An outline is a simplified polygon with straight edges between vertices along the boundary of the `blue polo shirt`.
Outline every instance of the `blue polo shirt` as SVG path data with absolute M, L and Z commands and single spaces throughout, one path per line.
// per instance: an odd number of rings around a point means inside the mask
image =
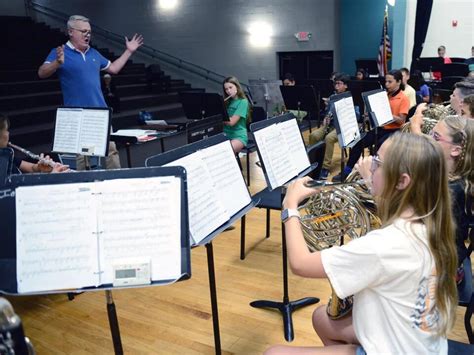
M 100 77 L 100 71 L 108 68 L 111 62 L 105 58 L 96 50 L 90 47 L 83 53 L 79 51 L 68 41 L 64 47 L 64 64 L 58 68 L 57 73 L 61 83 L 64 105 L 67 106 L 90 107 L 107 107 L 101 90 Z M 51 50 L 44 63 L 53 62 L 57 57 L 55 48 Z

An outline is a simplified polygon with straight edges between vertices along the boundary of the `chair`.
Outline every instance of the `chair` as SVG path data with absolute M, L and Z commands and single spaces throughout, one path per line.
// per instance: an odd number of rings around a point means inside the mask
M 448 339 L 448 355 L 470 355 L 474 354 L 474 345 L 466 344 Z
M 249 132 L 248 127 L 250 122 L 247 122 L 248 141 L 247 145 L 240 151 L 246 154 L 246 158 L 247 180 L 247 186 L 250 186 L 250 161 L 249 157 L 250 153 L 255 152 L 257 149 L 255 141 L 252 134 Z M 251 116 L 251 122 L 256 122 L 266 119 L 266 115 L 265 110 L 261 107 L 257 106 L 253 106 Z M 242 165 L 240 159 L 238 159 L 239 166 L 242 171 Z
M 458 299 L 459 297 L 458 306 L 466 307 L 466 311 L 464 317 L 464 323 L 466 331 L 470 344 L 474 344 L 474 336 L 471 324 L 471 318 L 473 314 L 474 310 L 474 296 L 473 281 L 472 268 L 471 255 L 474 248 L 474 220 L 471 219 L 469 226 L 470 231 L 469 234 L 469 246 L 467 251 L 467 255 L 463 262 L 464 274 L 464 279 L 458 287 Z
M 319 179 L 320 175 L 323 165 L 324 158 L 326 146 L 326 144 L 323 140 L 307 148 L 307 152 L 309 160 L 311 164 L 317 163 L 317 165 L 315 169 L 308 174 L 312 179 Z

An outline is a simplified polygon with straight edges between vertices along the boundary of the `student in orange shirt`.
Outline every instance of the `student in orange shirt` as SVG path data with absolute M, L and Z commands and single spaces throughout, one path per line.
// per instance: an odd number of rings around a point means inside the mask
M 400 128 L 405 122 L 410 106 L 409 98 L 403 93 L 404 85 L 402 81 L 403 76 L 400 70 L 392 70 L 385 76 L 385 85 L 393 118 L 393 122 L 377 129 L 377 150 L 388 137 L 400 129 Z M 371 145 L 375 144 L 375 130 L 371 129 L 351 150 L 348 161 L 343 173 L 344 177 L 348 175 L 362 154 L 363 150 Z M 341 173 L 333 178 L 333 181 L 341 181 Z

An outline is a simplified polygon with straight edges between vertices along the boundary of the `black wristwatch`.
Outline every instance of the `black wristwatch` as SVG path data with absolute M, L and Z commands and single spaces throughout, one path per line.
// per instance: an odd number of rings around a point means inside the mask
M 281 213 L 281 219 L 284 224 L 288 219 L 289 219 L 292 217 L 296 217 L 299 219 L 301 218 L 299 213 L 298 210 L 294 209 L 283 209 Z

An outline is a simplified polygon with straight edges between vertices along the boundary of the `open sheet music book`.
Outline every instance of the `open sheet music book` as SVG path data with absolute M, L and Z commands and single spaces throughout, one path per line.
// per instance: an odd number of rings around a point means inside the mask
M 165 165 L 166 166 L 183 166 L 187 172 L 189 215 L 190 234 L 192 239 L 192 244 L 197 244 L 216 229 L 227 221 L 235 214 L 251 202 L 251 198 L 237 163 L 230 141 L 225 141 L 193 153 Z
M 79 154 L 91 156 L 99 156 L 103 157 L 107 155 L 109 131 L 110 129 L 110 110 L 102 108 L 58 108 L 56 114 L 53 149 L 54 152 Z
M 113 267 L 127 259 L 138 258 L 151 261 L 151 281 L 160 280 L 175 280 L 181 276 L 181 179 L 173 176 L 110 180 L 94 182 L 51 185 L 25 186 L 16 188 L 17 270 L 18 293 L 29 293 L 42 291 L 90 287 L 114 283 Z
M 305 147 L 296 119 L 291 119 L 279 123 L 273 124 L 253 132 L 265 169 L 270 185 L 272 189 L 282 186 L 310 166 L 310 164 Z
M 151 140 L 157 139 L 157 136 L 155 136 L 159 133 L 155 130 L 133 129 L 123 129 L 115 132 L 110 135 L 117 136 L 134 137 L 136 138 L 138 142 L 145 142 Z
M 346 147 L 352 143 L 360 140 L 360 132 L 355 111 L 353 100 L 352 96 L 347 96 L 330 103 L 333 105 L 333 114 L 335 117 L 336 123 L 335 125 L 337 130 L 339 141 L 341 147 Z
M 384 125 L 393 121 L 393 114 L 392 114 L 387 94 L 383 89 L 379 91 L 368 95 L 364 95 L 367 102 L 368 100 L 369 111 L 373 113 L 372 117 L 374 120 L 375 127 L 379 127 Z

